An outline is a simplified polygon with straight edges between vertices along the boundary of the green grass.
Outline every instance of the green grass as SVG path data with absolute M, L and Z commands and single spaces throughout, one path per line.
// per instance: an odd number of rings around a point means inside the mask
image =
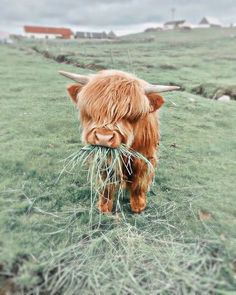
M 117 41 L 104 43 L 100 42 L 82 42 L 74 41 L 68 42 L 43 40 L 42 42 L 32 40 L 22 41 L 21 45 L 36 49 L 50 55 L 61 61 L 63 56 L 71 62 L 80 66 L 90 68 L 97 67 L 114 68 L 136 73 L 151 82 L 160 84 L 171 83 L 176 83 L 180 85 L 189 92 L 193 92 L 210 98 L 224 94 L 229 94 L 236 100 L 235 74 L 236 68 L 236 59 L 235 55 L 236 49 L 236 28 L 212 28 L 210 29 L 201 29 L 173 31 L 162 31 L 155 33 L 143 33 L 123 37 Z
M 0 84 L 1 117 L 0 124 L 1 145 L 0 162 L 0 283 L 4 289 L 8 281 L 14 282 L 19 293 L 46 294 L 76 294 L 82 289 L 84 294 L 208 294 L 234 294 L 235 288 L 234 260 L 236 255 L 235 163 L 236 133 L 235 101 L 225 104 L 186 92 L 166 93 L 166 103 L 161 111 L 161 134 L 160 159 L 153 186 L 148 194 L 148 206 L 144 213 L 137 215 L 131 214 L 127 195 L 121 202 L 122 211 L 112 215 L 100 215 L 94 204 L 91 223 L 90 188 L 86 181 L 86 173 L 73 175 L 65 174 L 56 182 L 63 167 L 62 160 L 82 147 L 76 110 L 70 102 L 66 93 L 66 80 L 56 73 L 60 69 L 75 71 L 74 67 L 57 63 L 34 52 L 28 53 L 1 45 Z M 134 44 L 130 43 L 110 44 L 83 44 L 81 50 L 85 49 L 97 56 L 102 48 L 108 50 L 110 46 L 127 46 L 141 55 L 144 48 L 152 50 L 156 43 L 145 44 L 142 40 Z M 159 73 L 156 64 L 154 68 L 135 69 L 137 74 L 146 79 L 159 76 L 161 81 L 179 82 L 190 79 L 189 73 L 179 77 L 170 71 Z M 231 38 L 220 54 L 231 55 Z M 128 70 L 116 57 L 115 67 Z M 208 76 L 215 75 L 211 61 Z M 226 74 L 231 67 L 226 63 L 222 65 Z M 131 55 L 136 65 L 140 58 Z M 68 44 L 67 50 L 73 51 L 74 45 Z M 86 73 L 87 69 L 75 69 L 81 73 Z M 233 76 L 229 83 L 235 85 Z M 225 80 L 218 79 L 224 86 Z M 146 59 L 143 55 L 143 65 Z

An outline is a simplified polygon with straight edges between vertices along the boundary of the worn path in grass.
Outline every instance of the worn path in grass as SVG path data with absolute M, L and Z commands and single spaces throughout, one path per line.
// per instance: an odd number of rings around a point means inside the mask
M 134 72 L 151 82 L 163 84 L 170 83 L 176 83 L 181 86 L 189 92 L 197 93 L 210 98 L 227 94 L 236 100 L 236 80 L 235 76 L 236 66 L 236 59 L 235 55 L 236 49 L 236 28 L 213 28 L 209 29 L 181 30 L 173 30 L 136 34 L 122 37 L 118 40 L 107 42 L 89 40 L 85 41 L 77 40 L 72 41 L 54 40 L 22 40 L 20 44 L 27 48 L 33 49 L 50 58 L 53 58 L 59 62 L 69 62 L 88 69 L 114 68 Z
M 62 66 L 37 54 L 26 55 L 25 52 L 1 45 L 0 84 L 1 119 L 0 124 L 1 141 L 0 166 L 0 207 L 0 278 L 1 290 L 8 289 L 12 282 L 24 294 L 34 286 L 31 293 L 44 292 L 48 294 L 58 291 L 62 294 L 76 294 L 82 288 L 84 294 L 206 294 L 212 292 L 218 294 L 234 294 L 235 286 L 234 275 L 234 261 L 236 253 L 235 170 L 235 150 L 236 146 L 235 125 L 235 102 L 225 104 L 209 100 L 184 92 L 166 94 L 166 103 L 161 112 L 161 132 L 162 136 L 159 167 L 156 174 L 154 185 L 149 193 L 147 210 L 141 215 L 130 214 L 128 199 L 122 202 L 123 212 L 109 216 L 101 216 L 94 207 L 91 212 L 89 188 L 84 174 L 72 175 L 65 175 L 57 182 L 62 165 L 59 161 L 81 147 L 80 133 L 76 111 L 67 97 L 65 90 L 67 82 L 56 73 Z M 62 65 L 64 70 L 73 70 L 72 66 Z

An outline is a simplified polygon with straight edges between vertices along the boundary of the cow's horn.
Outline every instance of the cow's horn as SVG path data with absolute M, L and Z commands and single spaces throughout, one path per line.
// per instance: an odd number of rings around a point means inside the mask
M 162 85 L 149 85 L 145 87 L 145 93 L 147 94 L 149 93 L 160 92 L 158 93 L 162 92 L 171 91 L 180 89 L 180 87 L 178 86 L 174 86 L 166 85 L 168 86 Z
M 79 83 L 84 85 L 88 83 L 89 81 L 89 77 L 84 75 L 81 75 L 73 73 L 63 71 L 59 71 L 60 74 Z

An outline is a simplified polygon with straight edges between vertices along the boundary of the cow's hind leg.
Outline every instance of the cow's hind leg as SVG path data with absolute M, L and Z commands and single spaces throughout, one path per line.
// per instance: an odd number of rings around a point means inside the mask
M 108 213 L 112 211 L 113 201 L 114 196 L 115 192 L 115 185 L 107 185 L 104 190 L 105 191 L 101 192 L 99 199 L 98 207 L 100 211 L 104 213 Z

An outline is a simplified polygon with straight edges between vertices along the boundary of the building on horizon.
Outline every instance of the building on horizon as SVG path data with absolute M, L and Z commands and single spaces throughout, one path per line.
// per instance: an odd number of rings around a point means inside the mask
M 144 30 L 145 33 L 149 33 L 161 31 L 163 30 L 164 26 L 163 24 L 159 24 L 158 26 L 153 27 L 149 27 Z
M 75 34 L 75 38 L 80 39 L 80 38 L 83 39 L 115 39 L 116 37 L 115 33 L 112 31 L 111 30 L 108 34 L 104 31 L 105 32 L 91 32 L 77 31 Z
M 29 38 L 49 39 L 72 39 L 74 34 L 73 33 L 69 28 L 48 27 L 35 26 L 24 26 L 24 28 L 25 36 Z
M 189 22 L 185 20 L 176 20 L 172 21 L 169 21 L 165 23 L 164 24 L 164 29 L 171 29 L 169 30 L 174 29 L 192 29 L 194 26 Z
M 10 33 L 4 31 L 0 31 L 0 44 L 8 44 L 13 42 L 11 38 L 11 37 Z
M 212 17 L 203 17 L 199 23 L 200 26 L 203 27 L 222 27 L 222 23 L 216 18 Z

